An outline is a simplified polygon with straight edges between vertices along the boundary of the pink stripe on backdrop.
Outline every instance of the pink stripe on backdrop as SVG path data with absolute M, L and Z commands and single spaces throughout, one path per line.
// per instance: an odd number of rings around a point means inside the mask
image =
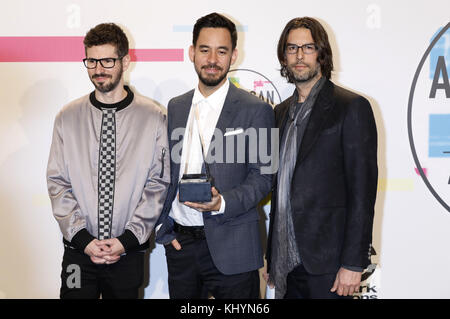
M 427 168 L 422 168 L 423 171 L 425 176 L 427 176 Z M 415 168 L 415 170 L 416 174 L 420 176 L 420 172 L 419 172 L 418 168 Z
M 85 57 L 83 41 L 83 37 L 0 37 L 0 62 L 79 62 Z M 175 62 L 184 60 L 184 54 L 183 49 L 130 49 L 131 62 Z
M 143 61 L 150 62 L 150 61 L 157 62 L 182 62 L 184 59 L 184 54 L 183 49 L 130 49 L 131 61 L 139 62 L 140 61 L 145 62 Z

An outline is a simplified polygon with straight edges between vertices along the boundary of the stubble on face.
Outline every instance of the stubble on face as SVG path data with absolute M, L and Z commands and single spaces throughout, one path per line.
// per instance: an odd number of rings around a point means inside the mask
M 308 65 L 307 63 L 303 62 L 297 62 L 289 65 L 287 65 L 287 69 L 288 75 L 294 82 L 295 83 L 304 83 L 309 81 L 317 77 L 319 73 L 320 69 L 320 65 L 316 64 L 315 66 Z M 298 67 L 299 68 L 304 68 L 304 72 L 297 72 Z
M 215 63 L 214 63 L 212 64 L 205 65 L 200 67 L 200 69 L 198 69 L 197 65 L 195 68 L 198 75 L 199 79 L 203 84 L 207 86 L 212 87 L 219 85 L 224 79 L 227 75 L 230 67 L 229 65 L 227 69 L 224 73 L 224 69 Z M 209 74 L 204 75 L 202 71 L 206 71 L 207 70 L 214 70 L 218 71 L 216 76 Z M 194 62 L 195 64 L 195 60 L 194 58 Z
M 91 81 L 94 85 L 97 90 L 102 93 L 107 93 L 113 91 L 118 85 L 119 84 L 122 77 L 123 71 L 122 66 L 120 61 L 118 61 L 117 60 L 115 68 L 117 66 L 118 70 L 116 74 L 96 73 L 91 76 Z M 109 81 L 97 81 L 95 80 L 99 78 L 107 78 L 112 79 Z
M 318 57 L 318 52 L 311 54 L 305 54 L 301 52 L 293 55 L 285 55 L 286 70 L 288 74 L 288 78 L 292 80 L 296 84 L 303 84 L 312 81 L 321 75 L 321 66 L 317 59 Z M 287 42 L 299 45 L 303 45 L 309 43 L 314 43 L 310 30 L 304 28 L 292 29 L 288 36 Z

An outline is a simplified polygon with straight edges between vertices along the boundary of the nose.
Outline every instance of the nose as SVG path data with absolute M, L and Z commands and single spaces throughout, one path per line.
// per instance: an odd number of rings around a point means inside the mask
M 97 63 L 95 69 L 96 73 L 101 73 L 105 70 L 101 64 L 100 61 L 97 61 Z
M 206 61 L 210 64 L 215 64 L 217 61 L 217 53 L 212 50 L 211 50 L 208 55 L 208 61 Z
M 299 61 L 303 59 L 304 54 L 302 49 L 299 47 L 296 55 L 297 59 L 298 61 L 299 59 Z

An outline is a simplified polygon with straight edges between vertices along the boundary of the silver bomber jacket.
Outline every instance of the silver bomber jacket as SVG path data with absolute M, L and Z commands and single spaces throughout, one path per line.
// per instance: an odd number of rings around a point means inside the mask
M 116 112 L 116 170 L 113 213 L 112 220 L 112 237 L 119 237 L 127 231 L 138 245 L 146 243 L 161 212 L 170 180 L 167 129 L 167 121 L 162 109 L 149 99 L 131 92 L 129 88 L 125 87 L 132 99 L 124 108 L 118 108 Z M 66 241 L 70 242 L 78 232 L 88 234 L 90 238 L 77 248 L 83 249 L 94 237 L 98 237 L 98 169 L 100 133 L 103 112 L 96 105 L 95 95 L 92 93 L 76 100 L 65 106 L 58 114 L 55 119 L 52 142 L 47 169 L 47 182 L 54 215 Z

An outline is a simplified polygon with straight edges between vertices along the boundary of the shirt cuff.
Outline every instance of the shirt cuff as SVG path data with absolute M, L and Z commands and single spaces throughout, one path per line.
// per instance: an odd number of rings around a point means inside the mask
M 133 232 L 127 229 L 123 234 L 117 237 L 117 238 L 121 243 L 123 246 L 125 250 L 125 252 L 128 252 L 134 248 L 138 247 L 140 245 L 138 240 L 134 234 L 133 233 Z
M 71 244 L 76 248 L 84 252 L 84 251 L 86 247 L 91 241 L 95 239 L 95 237 L 90 234 L 87 230 L 86 228 L 83 228 L 74 235 L 71 241 Z
M 362 267 L 354 266 L 350 266 L 342 265 L 342 267 L 348 270 L 356 272 L 363 272 L 364 269 Z
M 215 215 L 222 214 L 225 212 L 225 201 L 222 195 L 220 195 L 221 199 L 221 207 L 220 205 L 219 211 L 211 211 L 211 215 Z

